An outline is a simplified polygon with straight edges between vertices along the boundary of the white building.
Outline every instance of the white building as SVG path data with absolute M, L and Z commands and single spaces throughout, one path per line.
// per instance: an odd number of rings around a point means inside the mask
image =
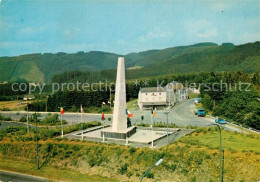
M 145 109 L 146 108 L 151 108 L 152 106 L 156 107 L 165 106 L 166 104 L 166 99 L 167 97 L 165 89 L 161 87 L 147 87 L 145 88 L 141 88 L 138 95 L 138 105 L 141 110 Z
M 170 107 L 174 105 L 178 102 L 180 102 L 187 99 L 188 97 L 188 93 L 187 91 L 181 83 L 176 82 L 172 82 L 168 84 L 164 88 L 160 87 L 148 87 L 140 89 L 138 97 L 138 105 L 141 110 L 145 109 L 149 109 L 153 107 L 157 108 L 169 106 Z
M 25 95 L 23 98 L 23 100 L 27 101 L 25 100 L 29 99 L 27 100 L 31 100 L 35 99 L 35 96 L 34 95 Z

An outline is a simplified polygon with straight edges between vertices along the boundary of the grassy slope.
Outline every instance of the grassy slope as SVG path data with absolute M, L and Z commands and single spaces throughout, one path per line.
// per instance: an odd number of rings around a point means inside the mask
M 198 129 L 193 133 L 170 145 L 159 150 L 152 150 L 148 148 L 139 148 L 135 149 L 124 146 L 120 146 L 86 142 L 49 140 L 40 142 L 40 164 L 50 157 L 48 161 L 41 171 L 49 171 L 47 174 L 57 173 L 52 178 L 58 177 L 62 170 L 70 169 L 69 171 L 74 177 L 74 181 L 80 181 L 84 176 L 95 175 L 105 176 L 111 178 L 116 178 L 120 180 L 126 180 L 137 181 L 142 173 L 144 171 L 161 157 L 164 156 L 164 163 L 151 172 L 154 178 L 146 181 L 172 181 L 172 179 L 179 181 L 217 181 L 219 172 L 218 168 L 219 162 L 218 139 L 218 132 L 213 128 L 209 128 L 210 131 L 203 129 Z M 260 162 L 259 136 L 239 134 L 226 131 L 223 134 L 223 147 L 225 150 L 225 172 L 224 177 L 225 181 L 259 181 L 260 171 L 259 160 Z M 33 151 L 35 146 L 34 142 L 18 142 L 5 139 L 0 142 L 0 154 L 2 159 L 8 157 L 9 162 L 0 163 L 0 168 L 18 171 L 23 171 L 31 166 L 35 161 L 35 155 Z M 13 168 L 11 162 L 16 159 L 26 162 L 20 166 L 18 162 Z M 34 169 L 31 173 L 41 175 L 42 173 L 36 173 Z M 24 169 L 27 162 L 30 165 Z M 124 168 L 125 163 L 127 167 Z
M 118 181 L 115 179 L 107 178 L 100 176 L 96 175 L 92 175 L 82 174 L 72 170 L 48 166 L 49 167 L 43 167 L 39 170 L 36 169 L 34 163 L 22 160 L 19 161 L 19 163 L 15 160 L 11 158 L 12 159 L 8 159 L 8 157 L 4 157 L 3 159 L 1 155 L 1 162 L 0 169 L 23 173 L 24 174 L 32 175 L 45 177 L 52 180 L 58 180 L 58 181 L 62 180 L 74 182 L 74 181 L 85 182 L 91 182 L 95 181 L 104 182 L 111 182 Z

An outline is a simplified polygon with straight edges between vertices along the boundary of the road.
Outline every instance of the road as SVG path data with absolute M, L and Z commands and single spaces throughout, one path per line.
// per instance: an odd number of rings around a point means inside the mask
M 38 177 L 24 174 L 18 173 L 13 172 L 5 171 L 0 170 L 0 182 L 47 182 L 50 180 L 40 177 Z
M 168 115 L 168 119 L 169 123 L 173 123 L 178 126 L 182 127 L 189 126 L 196 126 L 203 127 L 210 123 L 215 123 L 214 119 L 206 117 L 199 117 L 193 113 L 195 107 L 194 103 L 195 99 L 190 99 L 178 104 L 171 109 Z M 151 118 L 151 110 L 140 111 L 139 109 L 130 109 L 134 116 L 131 120 L 133 125 L 140 123 L 151 123 L 151 119 L 153 119 L 155 123 L 166 123 L 166 118 L 165 111 L 161 110 L 155 111 L 158 116 Z M 63 113 L 63 119 L 69 122 L 67 124 L 75 124 L 81 122 L 81 113 Z M 82 121 L 84 122 L 95 121 L 93 120 L 100 121 L 101 119 L 101 114 L 84 113 L 82 116 Z M 22 116 L 26 114 L 26 112 L 21 110 L 19 114 L 16 112 L 10 111 L 0 112 L 5 116 L 9 116 L 15 120 L 19 120 Z M 233 126 L 229 124 L 223 125 L 225 129 L 239 132 L 245 132 L 245 130 L 242 130 L 238 127 Z M 108 117 L 112 119 L 112 114 L 105 114 L 106 122 L 107 124 L 111 124 L 111 121 L 108 121 Z M 40 112 L 41 116 L 40 118 L 44 118 L 47 114 L 46 112 Z M 141 116 L 144 116 L 144 120 L 141 120 Z M 30 112 L 29 115 L 33 114 L 35 112 Z

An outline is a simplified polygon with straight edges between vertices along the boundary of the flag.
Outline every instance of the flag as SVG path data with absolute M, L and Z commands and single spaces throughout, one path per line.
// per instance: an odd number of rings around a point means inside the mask
M 133 117 L 133 114 L 127 109 L 126 108 L 126 113 L 130 119 L 130 117 Z
M 60 109 L 60 113 L 61 115 L 64 114 L 64 110 L 62 106 Z
M 106 103 L 104 102 L 101 103 L 104 105 L 106 105 Z
M 85 113 L 84 112 L 82 105 L 81 106 L 81 113 Z
M 151 115 L 152 113 L 155 118 L 156 116 L 156 114 L 154 110 L 153 109 L 152 107 L 151 111 Z
M 104 120 L 105 120 L 103 108 L 102 106 L 102 115 L 101 119 Z

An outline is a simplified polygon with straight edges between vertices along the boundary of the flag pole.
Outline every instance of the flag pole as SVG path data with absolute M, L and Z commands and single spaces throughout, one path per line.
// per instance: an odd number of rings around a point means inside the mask
M 60 112 L 61 120 L 61 129 L 62 139 L 63 137 L 63 125 L 62 118 L 62 114 Z
M 152 116 L 151 121 L 152 119 L 151 123 L 152 122 L 151 126 L 152 134 L 152 149 L 154 147 L 153 138 L 153 114 L 152 114 L 151 118 Z
M 110 109 L 111 107 L 111 85 L 110 87 Z
M 103 100 L 102 103 L 102 113 L 101 120 L 103 120 L 103 134 L 102 139 L 103 137 L 103 142 L 105 142 L 104 131 L 104 126 L 103 113 Z

